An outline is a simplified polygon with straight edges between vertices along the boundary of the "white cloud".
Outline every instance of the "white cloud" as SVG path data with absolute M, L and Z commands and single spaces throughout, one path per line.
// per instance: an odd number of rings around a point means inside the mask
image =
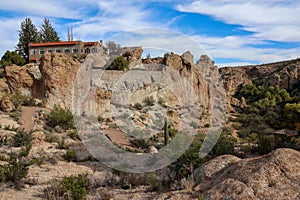
M 244 61 L 250 64 L 253 64 L 257 62 L 264 63 L 277 61 L 291 59 L 298 57 L 300 51 L 300 47 L 296 48 L 287 49 L 275 48 L 259 48 L 252 45 L 258 44 L 262 44 L 267 43 L 255 37 L 237 36 L 217 37 L 213 37 L 197 35 L 191 37 L 197 42 L 202 45 L 212 58 L 212 59 L 216 58 L 229 59 L 234 59 Z M 221 66 L 224 66 L 224 63 L 216 63 Z M 240 62 L 233 65 L 240 65 Z
M 232 0 L 198 0 L 191 3 L 181 4 L 176 7 L 179 11 L 197 13 L 208 15 L 225 22 L 225 23 L 242 25 L 245 30 L 255 32 L 257 36 L 263 39 L 281 41 L 300 41 L 300 35 L 298 34 L 300 30 L 300 2 L 288 0 L 289 1 L 273 0 L 252 0 L 248 1 Z
M 18 0 L 16 1 L 1 1 L 0 6 L 2 10 L 13 11 L 20 13 L 26 14 L 32 16 L 44 16 L 62 18 L 69 18 L 76 19 L 80 18 L 81 14 L 80 10 L 80 6 L 76 7 L 72 7 L 72 2 L 68 1 L 53 0 L 51 1 L 29 0 L 23 1 L 25 0 Z
M 78 37 L 81 39 L 92 38 L 99 39 L 104 36 L 108 33 L 113 32 L 128 31 L 128 30 L 140 28 L 150 26 L 163 26 L 156 22 L 149 20 L 149 16 L 152 14 L 149 10 L 145 10 L 142 5 L 143 4 L 138 4 L 139 0 L 131 1 L 111 1 L 105 0 L 98 3 L 99 12 L 91 18 L 85 19 L 79 22 L 74 24 L 76 26 L 74 30 L 78 33 Z

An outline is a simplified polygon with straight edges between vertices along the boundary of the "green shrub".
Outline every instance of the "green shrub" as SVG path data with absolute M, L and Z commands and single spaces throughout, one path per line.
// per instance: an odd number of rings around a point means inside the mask
M 57 141 L 56 141 L 58 145 L 58 149 L 67 149 L 67 146 L 66 146 L 64 138 L 59 138 L 61 139 L 57 138 Z
M 273 142 L 271 137 L 269 136 L 261 135 L 258 137 L 258 139 L 259 137 L 257 150 L 260 156 L 261 155 L 267 154 L 271 152 L 273 148 Z
M 76 157 L 77 153 L 76 154 L 76 149 L 68 149 L 65 155 L 65 159 L 69 161 L 76 161 Z
M 77 176 L 65 177 L 62 182 L 61 184 L 61 188 L 63 193 L 68 194 L 69 197 L 72 197 L 69 199 L 77 200 L 81 200 L 85 199 L 88 193 L 88 187 L 89 183 L 87 178 L 81 174 L 80 174 Z
M 175 175 L 175 179 L 177 180 L 181 180 L 183 178 L 188 178 L 193 172 L 193 170 L 199 167 L 203 164 L 205 160 L 204 159 L 199 157 L 199 151 L 201 147 L 202 143 L 198 136 L 196 136 L 192 144 L 186 152 L 178 159 L 168 167 Z
M 17 93 L 10 94 L 9 97 L 10 99 L 13 103 L 16 108 L 20 108 L 22 106 L 34 106 L 35 104 L 34 99 L 32 97 L 24 95 L 19 92 L 15 92 Z
M 64 200 L 62 199 L 71 200 L 81 200 L 85 199 L 88 194 L 88 189 L 89 183 L 88 179 L 84 176 L 80 174 L 77 176 L 64 177 L 62 181 L 55 180 L 51 182 L 50 181 L 50 186 L 44 189 L 44 198 L 48 200 Z
M 17 129 L 17 133 L 13 136 L 12 141 L 12 145 L 15 147 L 25 146 L 30 145 L 32 140 L 32 136 L 31 133 L 26 132 L 24 129 Z
M 233 136 L 222 133 L 219 138 L 217 142 L 209 154 L 214 157 L 215 157 L 226 154 L 234 154 L 234 148 L 237 141 L 236 140 Z
M 128 61 L 122 56 L 120 56 L 118 57 L 112 61 L 112 62 L 107 68 L 107 70 L 128 70 L 129 68 L 129 61 Z
M 71 130 L 68 132 L 68 135 L 71 139 L 76 140 L 80 140 L 80 138 L 78 134 L 78 131 L 75 129 Z
M 148 183 L 150 186 L 152 191 L 156 191 L 160 189 L 162 185 L 161 182 L 159 182 L 155 173 L 153 172 L 152 171 L 149 175 L 148 179 Z
M 153 106 L 155 103 L 155 101 L 153 97 L 151 96 L 149 97 L 145 97 L 143 100 L 144 103 L 148 106 Z
M 150 146 L 149 142 L 142 138 L 140 139 L 136 139 L 130 140 L 131 144 L 136 147 L 140 149 L 146 149 L 150 147 Z
M 18 152 L 12 152 L 7 154 L 7 158 L 0 159 L 6 163 L 4 164 L 0 164 L 0 181 L 9 181 L 16 182 L 27 176 L 29 168 L 29 166 L 33 164 L 33 160 L 29 160 L 24 158 L 28 155 L 31 148 L 31 145 L 24 148 L 23 148 Z
M 143 108 L 143 106 L 139 103 L 135 103 L 134 106 L 134 108 L 138 110 L 142 110 Z
M 5 130 L 13 131 L 17 131 L 19 129 L 13 126 L 7 125 L 7 124 L 2 128 Z
M 53 109 L 51 111 L 48 118 L 47 123 L 49 126 L 54 128 L 55 126 L 59 126 L 66 130 L 70 129 L 74 127 L 74 120 L 73 115 L 70 109 L 68 108 L 64 109 L 56 105 L 55 105 Z

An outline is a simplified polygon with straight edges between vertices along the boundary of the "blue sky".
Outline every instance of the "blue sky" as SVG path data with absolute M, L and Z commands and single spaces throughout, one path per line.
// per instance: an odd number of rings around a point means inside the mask
M 210 56 L 219 67 L 229 65 L 234 66 L 272 62 L 300 57 L 300 1 L 283 0 L 250 0 L 246 1 L 236 0 L 148 0 L 133 0 L 129 1 L 119 0 L 64 0 L 50 0 L 46 1 L 34 0 L 0 0 L 0 25 L 1 29 L 0 40 L 0 56 L 4 54 L 6 50 L 13 50 L 18 42 L 18 30 L 20 30 L 20 24 L 26 17 L 30 17 L 38 29 L 41 25 L 44 17 L 48 17 L 62 40 L 67 40 L 67 27 L 73 26 L 74 40 L 92 41 L 114 39 L 116 34 L 120 36 L 127 32 L 148 30 L 147 38 L 140 38 L 131 44 L 146 45 L 159 49 L 164 45 L 165 50 L 182 53 L 186 50 L 192 51 L 196 59 L 204 52 Z M 120 42 L 125 44 L 128 40 L 123 38 Z

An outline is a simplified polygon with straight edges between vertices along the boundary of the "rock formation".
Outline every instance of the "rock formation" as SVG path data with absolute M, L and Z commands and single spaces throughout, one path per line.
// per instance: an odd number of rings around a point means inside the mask
M 278 149 L 271 152 L 270 154 L 258 157 L 245 159 L 240 159 L 230 155 L 226 155 L 218 157 L 210 161 L 201 168 L 202 175 L 198 181 L 200 184 L 195 189 L 201 193 L 206 197 L 210 199 L 222 199 L 227 198 L 240 200 L 251 199 L 300 199 L 300 152 L 292 149 Z
M 285 61 L 267 64 L 239 67 L 228 67 L 220 68 L 219 71 L 222 77 L 227 94 L 228 102 L 236 102 L 233 104 L 228 104 L 228 111 L 234 111 L 232 106 L 237 106 L 236 99 L 232 96 L 241 89 L 243 85 L 248 84 L 254 84 L 266 86 L 279 86 L 280 88 L 290 90 L 294 89 L 299 82 L 300 74 L 300 59 L 295 59 L 293 60 Z
M 14 65 L 5 67 L 5 75 L 6 81 L 11 92 L 19 92 L 24 95 L 31 96 L 34 98 L 43 98 L 44 96 L 44 88 L 42 87 L 42 83 L 43 79 L 39 70 L 39 67 L 33 64 L 28 64 L 22 67 Z
M 130 63 L 129 69 L 130 68 L 140 65 L 142 62 L 141 56 L 142 56 L 143 51 L 142 47 L 123 47 L 121 50 L 121 52 L 122 56 L 126 58 Z

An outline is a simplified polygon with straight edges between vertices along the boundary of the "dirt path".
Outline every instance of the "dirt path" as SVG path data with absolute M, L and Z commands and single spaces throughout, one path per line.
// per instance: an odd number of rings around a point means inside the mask
M 20 123 L 22 128 L 24 128 L 25 131 L 29 132 L 33 129 L 34 125 L 35 113 L 40 109 L 37 107 L 28 107 L 22 106 L 22 111 L 20 119 Z
M 126 133 L 122 132 L 121 130 L 115 129 L 107 129 L 103 131 L 105 132 L 104 133 L 108 135 L 110 139 L 113 143 L 118 144 L 122 146 L 132 147 L 132 145 L 128 139 L 127 140 Z

